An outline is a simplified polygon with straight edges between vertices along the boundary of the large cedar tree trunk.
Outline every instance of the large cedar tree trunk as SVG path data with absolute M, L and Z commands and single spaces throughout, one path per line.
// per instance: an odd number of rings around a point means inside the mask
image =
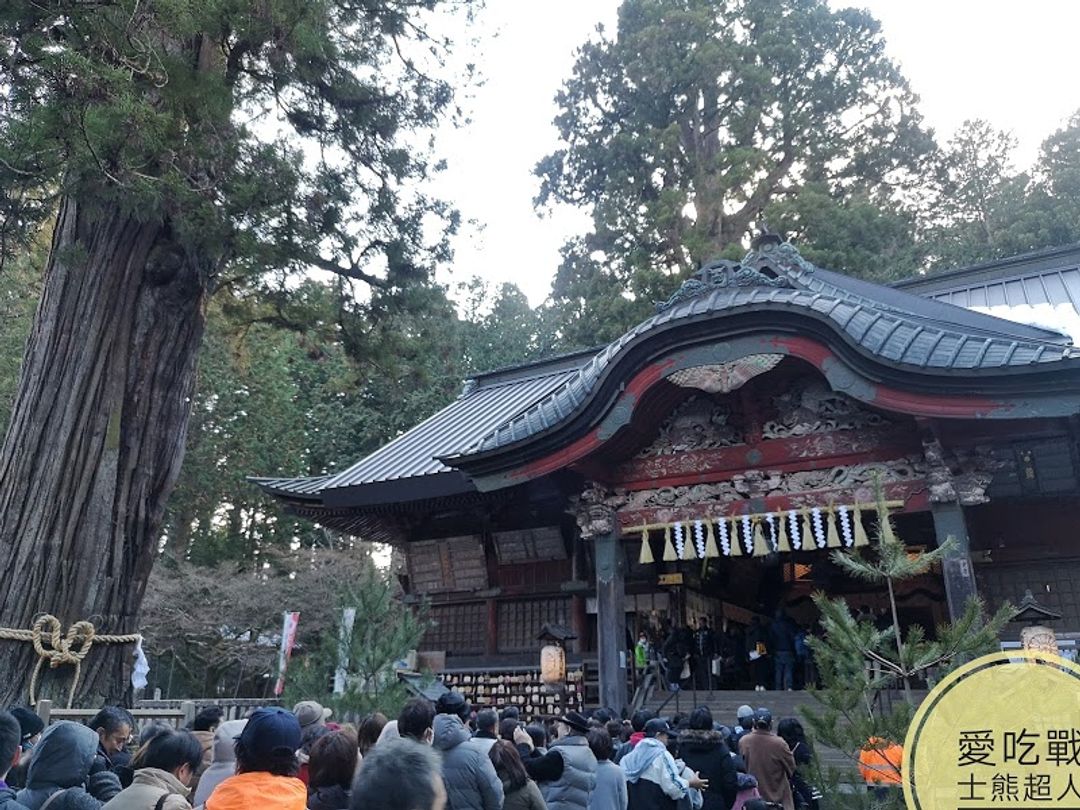
M 205 287 L 198 260 L 184 253 L 161 222 L 145 222 L 115 206 L 92 206 L 66 197 L 59 210 L 41 298 L 27 348 L 10 424 L 0 455 L 0 562 L 3 586 L 0 601 L 0 627 L 30 628 L 36 615 L 46 612 L 58 616 L 66 629 L 74 620 L 91 619 L 99 633 L 133 633 L 161 528 L 164 508 L 181 465 L 194 387 L 197 352 L 203 332 Z M 76 704 L 124 700 L 130 693 L 131 645 L 95 644 L 84 663 Z M 1 705 L 24 702 L 36 656 L 30 643 L 0 641 Z M 39 694 L 65 701 L 74 669 L 67 666 L 45 672 Z

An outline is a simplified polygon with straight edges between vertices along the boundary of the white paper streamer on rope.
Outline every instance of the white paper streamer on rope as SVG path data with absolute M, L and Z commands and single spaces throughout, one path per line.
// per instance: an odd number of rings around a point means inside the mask
M 728 530 L 728 522 L 726 518 L 721 518 L 717 524 L 718 528 L 722 554 L 725 556 L 731 556 L 731 542 Z
M 854 546 L 854 540 L 851 523 L 851 517 L 848 513 L 847 506 L 841 505 L 837 507 L 837 509 L 844 546 L 850 548 Z
M 741 540 L 742 544 L 742 548 L 747 555 L 753 555 L 752 519 L 749 514 L 742 515 L 742 525 L 743 531 Z
M 703 522 L 700 520 L 695 520 L 693 525 L 694 529 L 695 545 L 698 557 L 703 559 L 705 556 L 705 534 Z
M 812 507 L 811 512 L 812 520 L 817 548 L 824 548 L 826 544 L 826 536 L 823 523 L 822 512 L 819 507 Z
M 683 528 L 681 523 L 676 523 L 674 526 L 674 541 L 677 558 L 682 560 L 685 542 L 683 532 Z
M 787 514 L 789 529 L 789 537 L 793 550 L 802 550 L 802 539 L 800 529 L 799 515 L 797 511 L 791 509 Z
M 770 550 L 774 553 L 779 551 L 777 534 L 777 530 L 775 522 L 775 517 L 772 513 L 768 513 L 765 517 L 768 524 L 769 530 L 768 542 Z

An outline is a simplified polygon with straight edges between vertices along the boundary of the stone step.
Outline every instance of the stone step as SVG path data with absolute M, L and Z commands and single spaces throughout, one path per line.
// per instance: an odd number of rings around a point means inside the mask
M 795 717 L 803 722 L 801 707 L 819 705 L 810 692 L 802 691 L 776 691 L 756 692 L 752 690 L 732 690 L 700 691 L 686 690 L 675 695 L 671 693 L 656 693 L 646 703 L 644 707 L 667 718 L 679 713 L 687 715 L 697 706 L 708 706 L 715 721 L 729 726 L 735 723 L 736 713 L 740 706 L 749 705 L 754 708 L 764 707 L 769 709 L 774 719 L 774 727 L 784 717 Z M 844 770 L 855 767 L 852 757 L 840 751 L 819 745 L 816 752 L 823 765 Z M 919 690 L 914 696 L 920 703 L 927 693 Z M 901 696 L 894 696 L 893 700 L 902 700 Z

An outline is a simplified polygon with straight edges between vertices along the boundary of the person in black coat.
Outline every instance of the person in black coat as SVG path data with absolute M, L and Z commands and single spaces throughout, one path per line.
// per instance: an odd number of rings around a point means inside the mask
M 681 732 L 678 741 L 680 758 L 703 779 L 707 780 L 709 786 L 703 792 L 703 810 L 729 810 L 734 804 L 738 790 L 738 778 L 734 760 L 722 734 L 714 730 L 712 714 L 707 707 L 698 707 L 690 715 L 689 728 Z
M 792 752 L 796 765 L 796 770 L 791 778 L 792 790 L 795 801 L 796 807 L 804 807 L 810 810 L 818 810 L 818 803 L 815 797 L 815 791 L 805 779 L 806 772 L 812 764 L 814 753 L 811 745 L 800 722 L 795 718 L 786 718 L 781 720 L 777 727 L 777 733 L 788 745 Z

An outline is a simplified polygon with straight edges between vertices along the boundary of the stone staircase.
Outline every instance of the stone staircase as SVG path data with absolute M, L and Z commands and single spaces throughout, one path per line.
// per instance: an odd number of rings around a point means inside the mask
M 742 705 L 768 708 L 773 715 L 774 728 L 784 717 L 796 717 L 805 725 L 800 708 L 804 706 L 817 706 L 817 702 L 810 693 L 804 691 L 762 692 L 734 690 L 700 691 L 688 690 L 673 694 L 656 691 L 645 703 L 645 708 L 665 717 L 671 717 L 677 713 L 688 715 L 695 706 L 708 706 L 715 721 L 730 726 L 734 724 L 738 707 Z M 819 746 L 816 752 L 823 765 L 845 769 L 853 766 L 852 758 L 837 750 Z M 926 691 L 918 691 L 915 698 L 920 702 L 926 695 Z

